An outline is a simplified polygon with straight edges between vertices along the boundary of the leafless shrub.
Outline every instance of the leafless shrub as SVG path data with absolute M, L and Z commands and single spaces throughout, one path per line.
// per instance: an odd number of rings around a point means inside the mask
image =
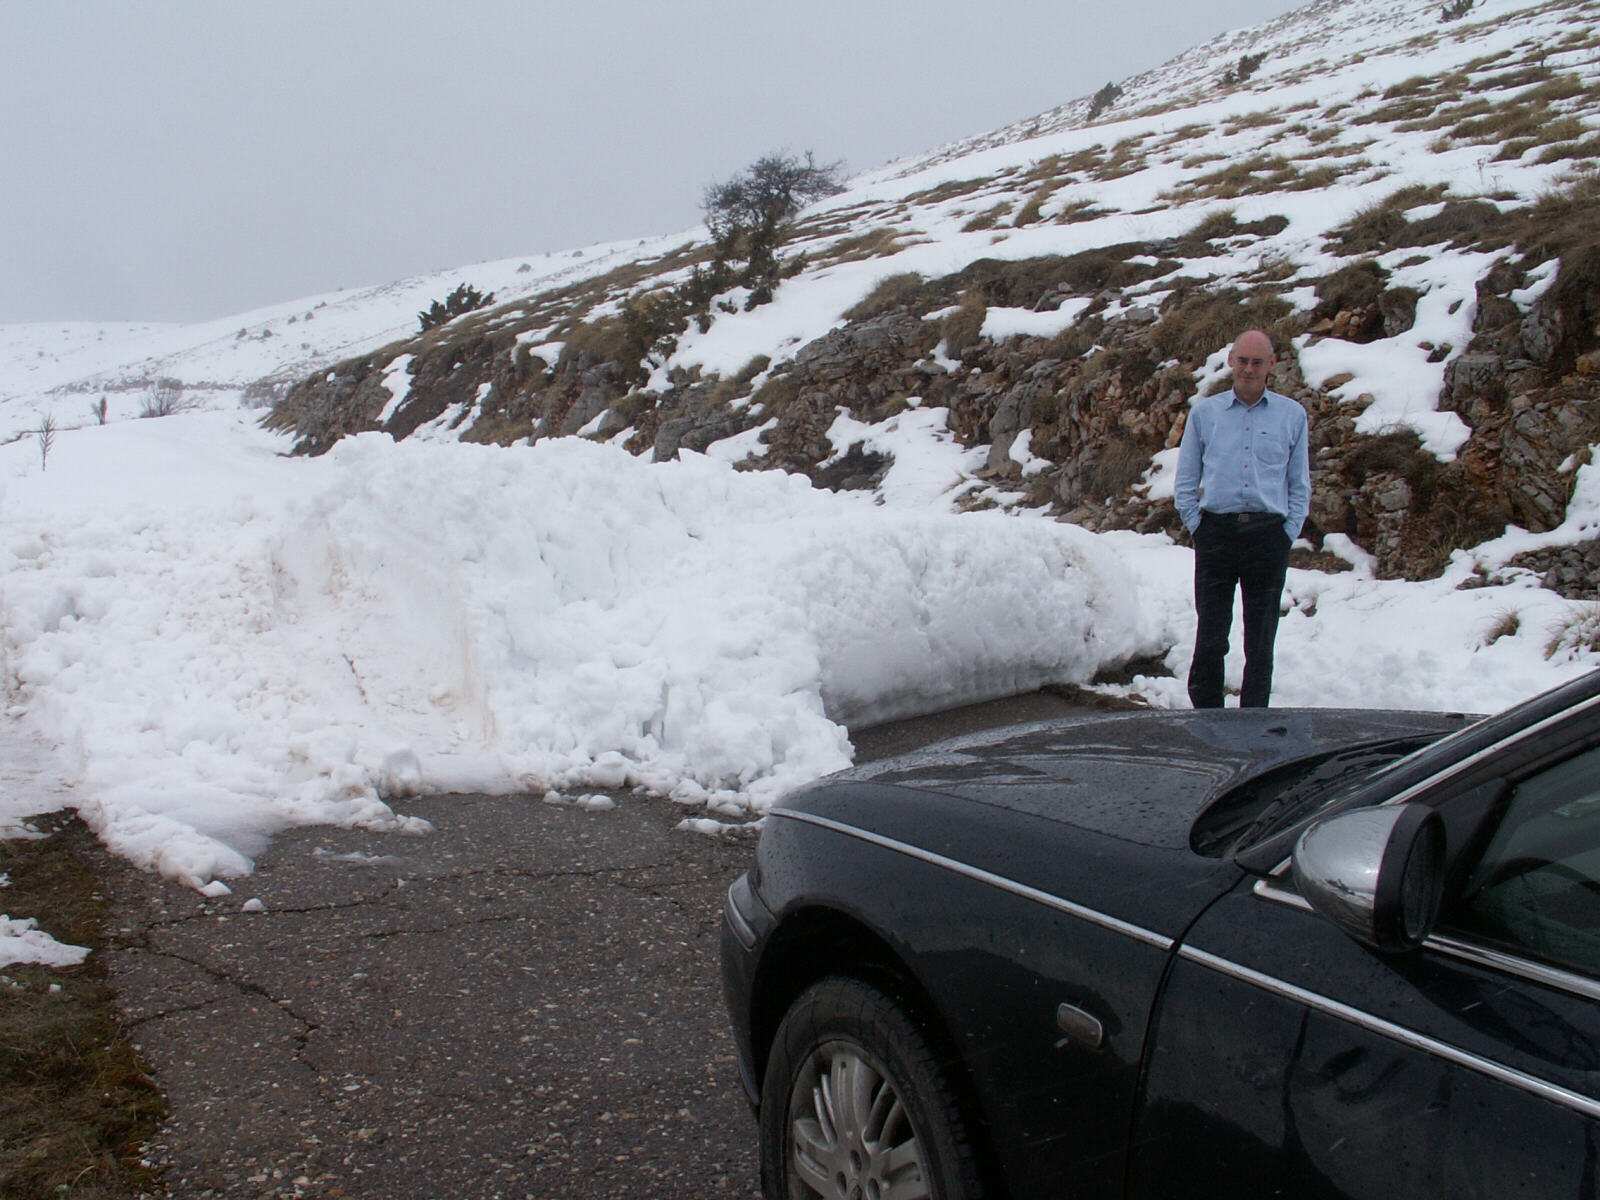
M 287 394 L 290 385 L 287 381 L 262 379 L 247 385 L 242 394 L 241 401 L 243 407 L 254 410 L 272 407 Z
M 170 416 L 191 406 L 184 398 L 184 385 L 181 380 L 170 377 L 164 377 L 157 380 L 153 389 L 141 407 L 140 418 L 154 418 Z

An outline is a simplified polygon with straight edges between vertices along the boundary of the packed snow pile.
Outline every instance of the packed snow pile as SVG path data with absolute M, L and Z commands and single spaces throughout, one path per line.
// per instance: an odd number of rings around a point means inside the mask
M 195 883 L 243 873 L 262 838 L 284 823 L 333 822 L 404 828 L 383 798 L 427 789 L 556 792 L 643 787 L 736 819 L 762 809 L 785 788 L 850 763 L 845 722 L 866 722 L 1093 676 L 1102 666 L 1155 650 L 1132 575 L 1089 533 L 1049 522 L 887 510 L 862 497 L 831 495 L 783 473 L 742 473 L 706 456 L 653 466 L 616 449 L 574 439 L 521 450 L 358 437 L 317 461 L 285 458 L 277 441 L 234 415 L 190 414 L 71 432 L 40 472 L 20 443 L 0 450 L 5 479 L 0 624 L 18 715 L 67 749 L 79 773 L 79 809 L 108 845 L 136 862 Z

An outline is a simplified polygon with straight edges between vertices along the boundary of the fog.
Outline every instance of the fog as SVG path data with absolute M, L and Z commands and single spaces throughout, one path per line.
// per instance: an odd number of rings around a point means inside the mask
M 202 320 L 284 300 L 480 261 L 670 232 L 696 224 L 703 189 L 771 150 L 809 151 L 855 172 L 1026 118 L 1151 67 L 1216 34 L 1289 12 L 1293 0 L 1123 0 L 1122 4 L 997 0 L 980 8 L 953 0 L 749 3 L 738 0 L 592 0 L 581 5 L 509 0 L 274 0 L 251 3 L 10 0 L 0 11 L 0 323 L 72 320 Z

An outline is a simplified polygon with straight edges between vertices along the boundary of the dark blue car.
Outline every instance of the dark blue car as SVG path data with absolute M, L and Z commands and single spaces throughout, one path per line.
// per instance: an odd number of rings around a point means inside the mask
M 724 985 L 747 1091 L 757 1108 L 766 1196 L 850 1200 L 1255 1197 L 1403 1199 L 1600 1196 L 1600 671 L 1489 719 L 1423 713 L 1263 710 L 1101 715 L 1000 730 L 834 776 L 787 798 L 768 816 L 753 868 L 729 889 L 723 945 Z

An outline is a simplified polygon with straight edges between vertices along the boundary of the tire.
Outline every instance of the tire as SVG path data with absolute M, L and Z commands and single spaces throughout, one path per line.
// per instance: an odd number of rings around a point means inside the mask
M 858 980 L 834 977 L 823 980 L 804 992 L 786 1014 L 775 1036 L 762 1089 L 760 1116 L 761 1175 L 766 1200 L 981 1200 L 983 1193 L 968 1124 L 946 1075 L 926 1040 L 903 1010 L 883 992 Z

